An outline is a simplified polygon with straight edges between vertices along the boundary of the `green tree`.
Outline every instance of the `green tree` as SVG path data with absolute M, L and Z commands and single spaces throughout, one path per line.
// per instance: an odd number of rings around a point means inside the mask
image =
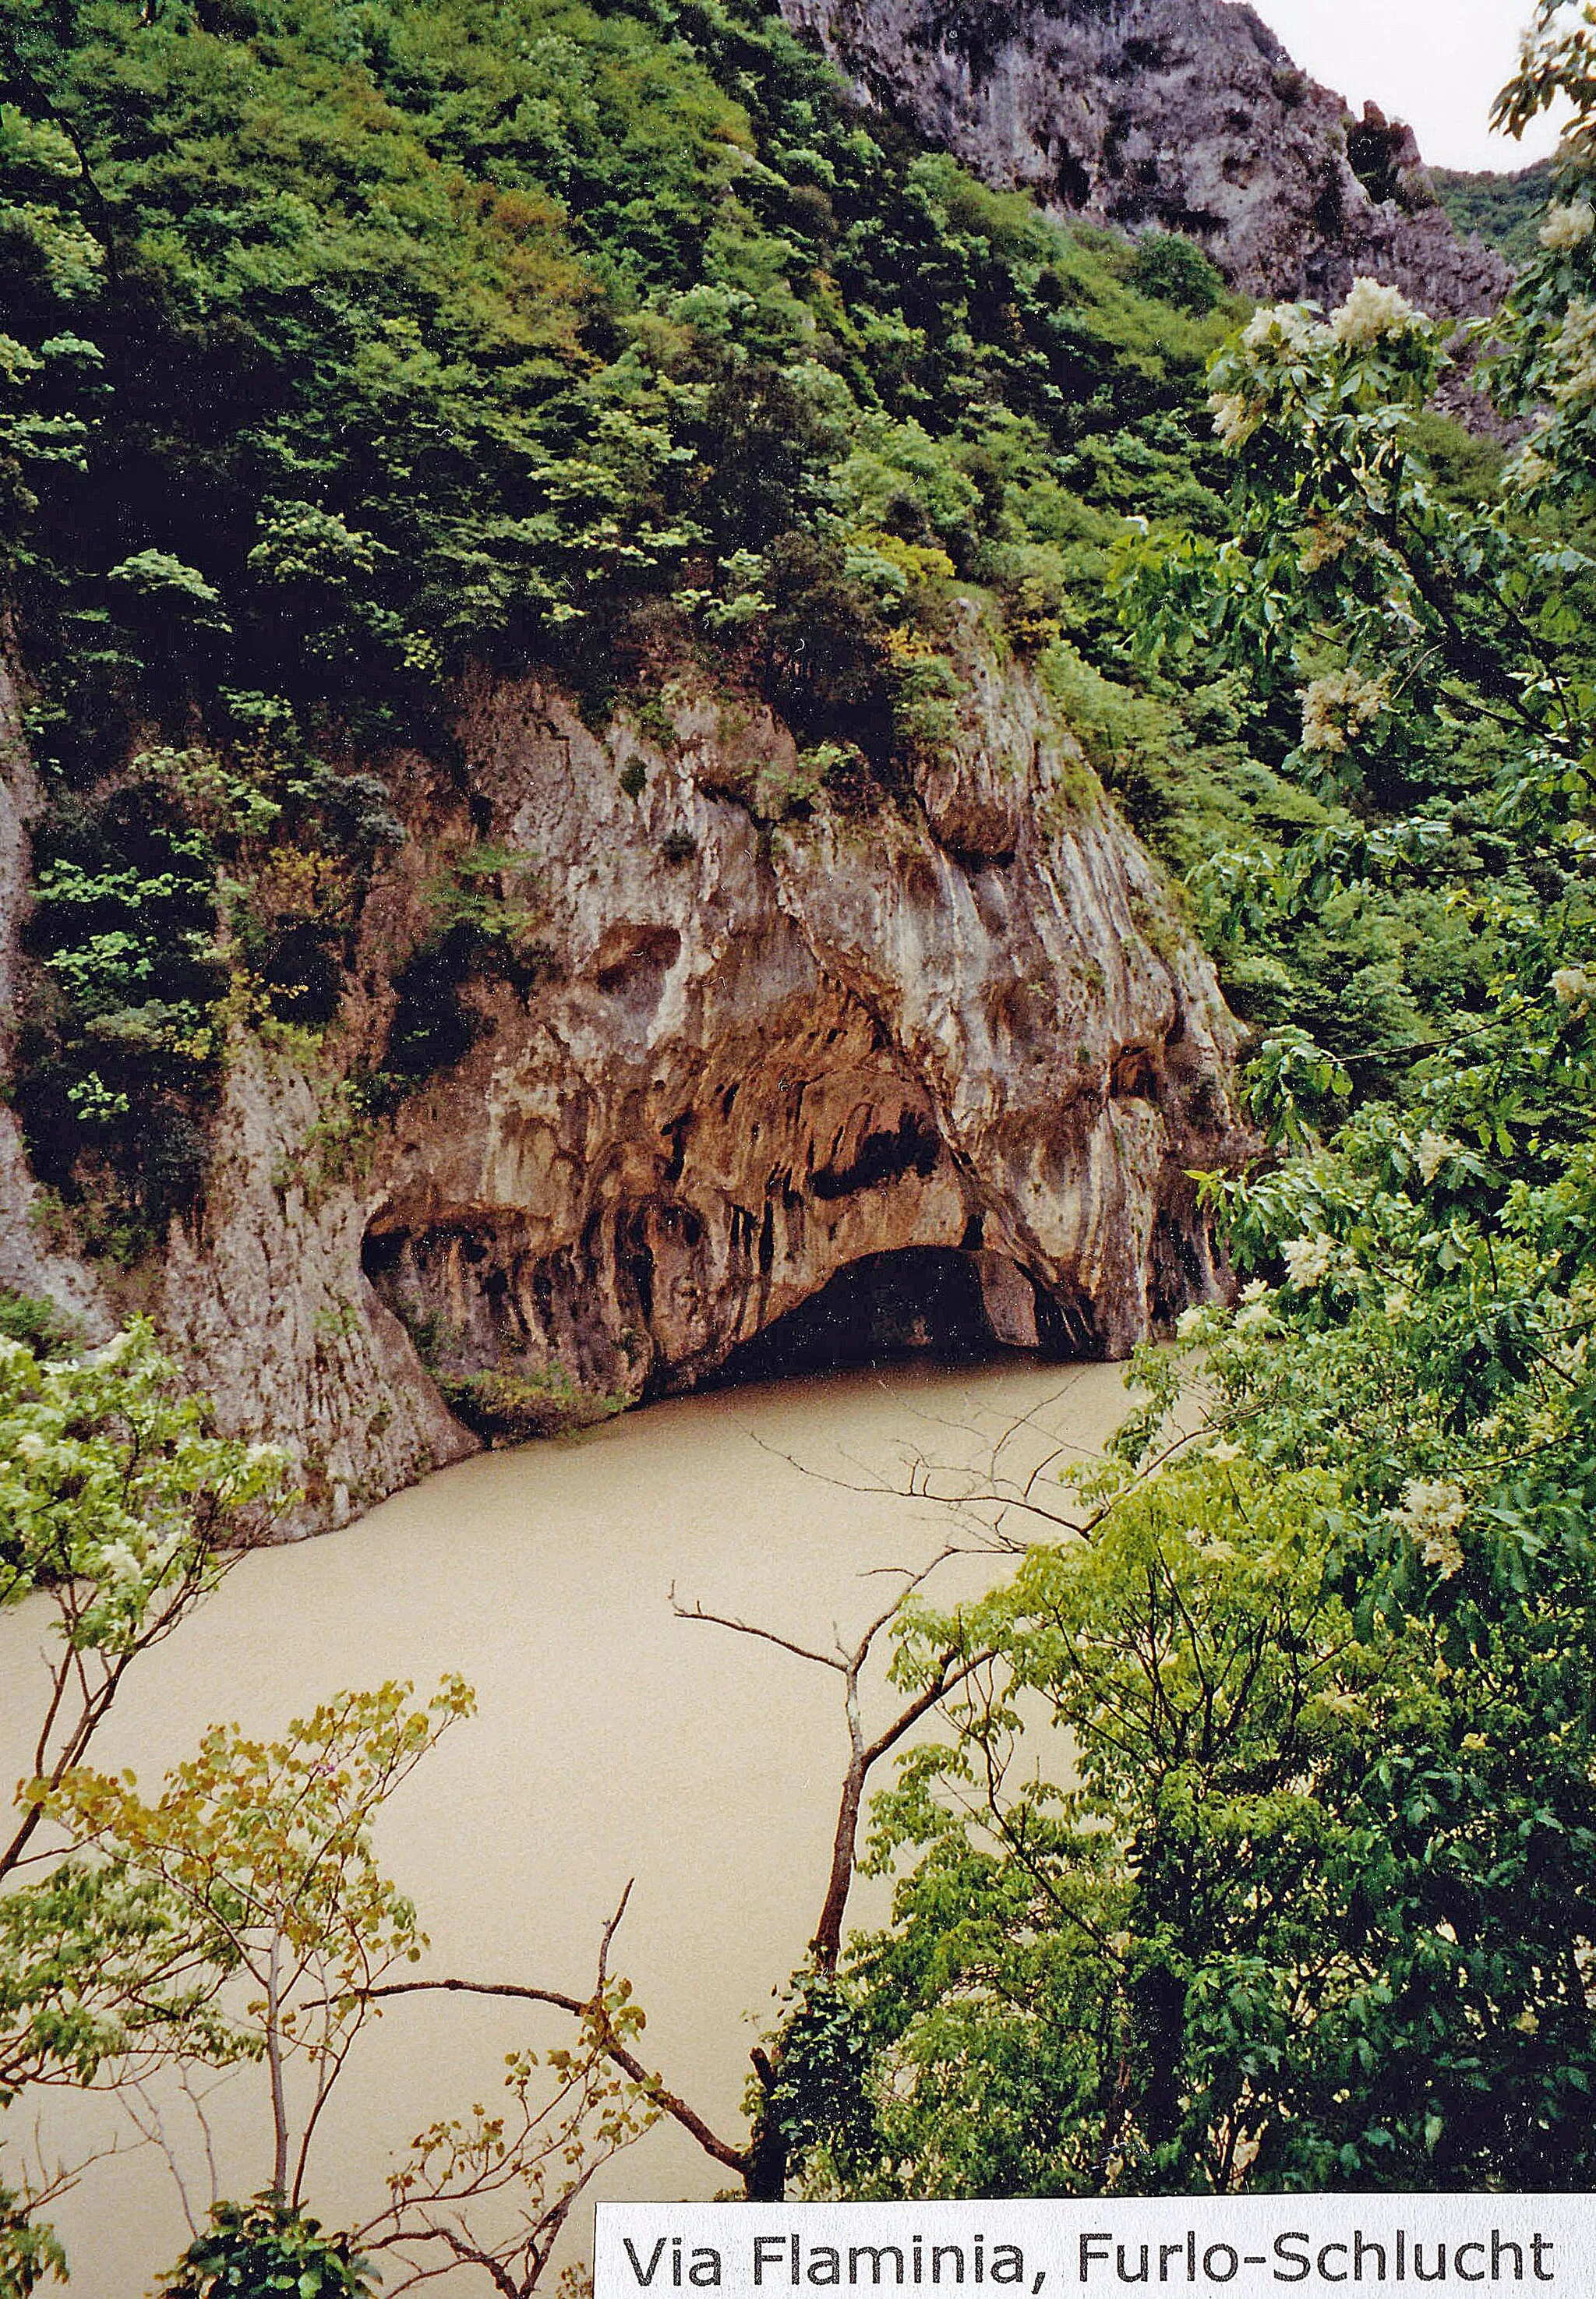
M 1350 1912 L 1367 1867 L 1371 1819 L 1359 1794 L 1369 1752 L 1404 1703 L 1429 1690 L 1421 1651 L 1370 1647 L 1326 1568 L 1322 1521 L 1336 1499 L 1332 1480 L 1313 1473 L 1268 1480 L 1237 1458 L 1207 1459 L 1125 1490 L 1087 1538 L 1032 1551 L 1013 1583 L 954 1617 L 914 1608 L 896 1666 L 911 1684 L 950 1647 L 986 1656 L 944 1711 L 954 1735 L 913 1751 L 877 1809 L 876 1864 L 912 1849 L 890 1932 L 855 1942 L 840 1988 L 864 2055 L 852 2117 L 824 2116 L 805 2134 L 811 2076 L 801 2045 L 787 2103 L 796 2137 L 814 2141 L 809 2177 L 860 2194 L 1102 2193 L 1233 2185 L 1242 2173 L 1278 2172 L 1301 2144 L 1311 2086 L 1293 2036 L 1312 2027 L 1319 2083 L 1331 2088 L 1355 2052 L 1380 1978 Z M 1039 1750 L 1043 1722 L 1060 1737 Z
M 162 2299 L 270 2299 L 270 2295 L 290 2290 L 303 2299 L 367 2299 L 378 2286 L 375 2272 L 347 2236 L 324 2237 L 319 2221 L 270 2193 L 244 2206 L 222 2204 L 212 2212 L 211 2227 L 192 2244 L 162 2289 Z
M 265 2063 L 274 2142 L 270 2186 L 296 2209 L 302 2203 L 311 2143 L 370 2005 L 370 1992 L 397 1963 L 418 1962 L 427 1944 L 413 1905 L 379 1869 L 369 1833 L 377 1809 L 434 1746 L 440 1732 L 474 1706 L 469 1687 L 451 1677 L 424 1709 L 406 1706 L 411 1687 L 388 1683 L 372 1693 L 345 1693 L 270 1743 L 249 1739 L 235 1728 L 212 1727 L 195 1756 L 170 1774 L 162 1797 L 148 1804 L 127 1779 L 78 1768 L 63 1773 L 43 1805 L 49 1816 L 116 1872 L 136 1876 L 181 1913 L 195 1958 L 213 1971 L 218 2010 L 233 2021 L 237 2050 Z M 304 2097 L 290 2098 L 295 2064 L 305 2070 Z
M 1328 317 L 1299 304 L 1259 311 L 1212 366 L 1213 417 L 1236 472 L 1229 535 L 1143 534 L 1125 550 L 1123 608 L 1156 676 L 1242 676 L 1296 724 L 1281 769 L 1326 803 L 1330 819 L 1279 851 L 1261 844 L 1213 856 L 1201 885 L 1222 940 L 1304 933 L 1307 912 L 1401 875 L 1472 925 L 1487 962 L 1394 1072 L 1326 1055 L 1298 1027 L 1262 1046 L 1248 1089 L 1271 1148 L 1247 1174 L 1204 1183 L 1245 1282 L 1239 1305 L 1188 1315 L 1177 1352 L 1144 1353 L 1135 1371 L 1146 1390 L 1069 1541 L 1035 1551 L 1011 1588 L 961 1614 L 907 1620 L 900 1664 L 907 1682 L 956 1636 L 995 1654 L 878 1808 L 877 1858 L 902 1869 L 891 1924 L 855 1944 L 827 2004 L 800 1996 L 783 2055 L 794 2142 L 815 2193 L 1591 2183 L 1595 1840 L 1596 1249 L 1596 906 L 1591 832 L 1596 697 L 1588 635 L 1593 426 L 1591 11 L 1547 6 L 1508 117 L 1567 92 L 1578 111 L 1559 198 L 1495 332 L 1491 388 L 1531 431 L 1494 486 L 1459 495 L 1432 461 L 1426 404 L 1448 354 L 1443 335 L 1392 289 L 1365 279 Z M 1157 1465 L 1182 1396 L 1203 1422 L 1173 1465 Z M 1057 1754 L 1036 1746 L 1041 1720 L 1062 1728 Z
M 0 1602 L 36 1606 L 47 1619 L 36 1743 L 0 1862 L 0 2104 L 37 2083 L 79 2083 L 170 2058 L 183 2049 L 225 2049 L 211 2005 L 212 1989 L 170 1895 L 122 1863 L 64 1855 L 46 1823 L 46 1802 L 87 1756 L 131 1668 L 180 1625 L 245 1546 L 266 1531 L 286 1492 L 287 1463 L 278 1449 L 221 1440 L 147 1324 L 137 1324 L 87 1356 L 41 1358 L 21 1341 L 0 1339 Z M 24 2192 L 0 2212 L 0 2267 L 21 2290 L 60 2259 Z
M 501 2291 L 535 2291 L 575 2204 L 601 2164 L 643 2134 L 659 2113 L 637 2076 L 615 2064 L 643 2023 L 626 1981 L 610 1979 L 606 1956 L 619 1913 L 605 1931 L 594 1996 L 585 2004 L 530 1988 L 507 1991 L 576 2013 L 574 2046 L 507 2055 L 504 2108 L 438 2119 L 413 2137 L 388 2180 L 386 2204 L 357 2228 L 327 2238 L 304 2213 L 313 2143 L 360 2035 L 388 1999 L 455 1981 L 397 1981 L 393 1975 L 420 1962 L 428 1943 L 414 1906 L 378 1864 L 371 1833 L 381 1806 L 474 1702 L 470 1687 L 450 1676 L 423 1708 L 403 1683 L 337 1697 L 268 1743 L 216 1726 L 151 1802 L 129 1778 L 76 1769 L 46 1799 L 48 1814 L 85 1854 L 154 1896 L 181 1938 L 207 2013 L 182 2044 L 186 2057 L 258 2063 L 264 2071 L 272 2139 L 270 2185 L 249 2206 L 218 2200 L 170 2283 L 173 2293 L 269 2290 L 290 2265 L 329 2292 L 360 2291 L 380 2260 L 398 2273 L 397 2292 L 430 2278 L 440 2259 L 485 2269 Z M 511 2197 L 518 2208 L 511 2234 L 480 2230 L 480 2216 Z

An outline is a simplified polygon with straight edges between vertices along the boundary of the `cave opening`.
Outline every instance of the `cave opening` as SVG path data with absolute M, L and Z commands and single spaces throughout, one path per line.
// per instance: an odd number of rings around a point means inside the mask
M 818 1292 L 733 1350 L 714 1378 L 717 1387 L 925 1359 L 945 1365 L 973 1363 L 1011 1354 L 993 1332 L 976 1257 L 952 1249 L 908 1249 L 869 1256 L 844 1267 Z

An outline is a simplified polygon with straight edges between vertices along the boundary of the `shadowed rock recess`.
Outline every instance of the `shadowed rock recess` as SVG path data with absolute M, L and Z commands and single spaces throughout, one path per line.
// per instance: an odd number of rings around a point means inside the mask
M 229 1065 L 203 1211 L 170 1233 L 154 1309 L 230 1430 L 297 1439 L 309 1487 L 296 1531 L 341 1522 L 433 1465 L 491 1440 L 574 1423 L 629 1398 L 692 1388 L 716 1374 L 852 1360 L 895 1346 L 1034 1348 L 1116 1357 L 1220 1282 L 1187 1173 L 1232 1158 L 1239 1142 L 1227 1082 L 1234 1033 L 1207 961 L 1175 920 L 1154 870 L 1024 669 L 971 660 L 960 735 L 913 789 L 861 816 L 819 801 L 794 814 L 770 797 L 802 784 L 792 736 L 761 705 L 669 688 L 644 716 L 590 733 L 568 696 L 543 683 L 482 685 L 461 718 L 464 776 L 411 755 L 391 776 L 411 834 L 366 903 L 359 1000 L 311 1074 L 243 1033 Z M 429 985 L 455 1007 L 456 1058 L 411 1085 L 352 1148 L 337 1128 L 337 1076 L 391 1062 L 453 857 L 486 852 L 527 915 L 533 957 L 516 972 Z M 819 1299 L 807 1335 L 780 1323 Z
M 1251 295 L 1339 301 L 1357 272 L 1394 282 L 1433 313 L 1467 316 L 1493 310 L 1510 275 L 1503 259 L 1475 238 L 1461 243 L 1441 209 L 1409 129 L 1387 123 L 1373 104 L 1357 120 L 1340 96 L 1308 78 L 1251 8 L 1226 0 L 781 0 L 787 21 L 824 46 L 868 103 L 896 113 L 994 186 L 1027 186 L 1055 210 L 1129 230 L 1176 230 L 1201 243 L 1235 286 Z

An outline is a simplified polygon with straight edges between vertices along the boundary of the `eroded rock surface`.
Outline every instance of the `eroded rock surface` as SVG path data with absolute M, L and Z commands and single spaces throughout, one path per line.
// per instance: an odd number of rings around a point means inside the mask
M 993 185 L 1030 187 L 1053 209 L 1135 231 L 1153 228 L 1183 232 L 1205 246 L 1235 286 L 1255 295 L 1338 301 L 1357 272 L 1392 281 L 1429 311 L 1466 316 L 1494 308 L 1509 275 L 1503 260 L 1475 239 L 1462 243 L 1437 205 L 1409 129 L 1388 124 L 1372 105 L 1356 120 L 1340 96 L 1309 79 L 1251 8 L 1224 0 L 781 0 L 788 21 L 817 37 L 868 101 L 898 113 Z
M 493 810 L 487 835 L 538 856 L 554 973 L 522 1006 L 500 992 L 492 1030 L 465 1062 L 399 1112 L 367 1236 L 367 1268 L 412 1324 L 430 1316 L 466 1365 L 556 1363 L 587 1385 L 626 1391 L 690 1386 L 852 1263 L 887 1252 L 950 1248 L 978 1257 L 1003 1335 L 1117 1355 L 1218 1281 L 1185 1172 L 1234 1148 L 1226 1077 L 1233 1033 L 1206 963 L 1172 922 L 1154 874 L 1027 677 L 971 685 L 959 755 L 924 777 L 925 805 L 762 823 L 728 789 L 776 783 L 796 763 L 784 728 L 736 705 L 677 698 L 677 743 L 662 744 L 622 724 L 597 742 L 555 692 L 536 685 L 482 693 L 465 725 L 472 789 Z
M 328 1146 L 329 1087 L 245 1035 L 235 1046 L 218 1123 L 204 1208 L 193 1221 L 170 1225 L 159 1299 L 159 1322 L 233 1434 L 290 1445 L 301 1465 L 304 1498 L 283 1529 L 301 1532 L 346 1523 L 390 1493 L 478 1447 L 448 1411 L 403 1327 L 368 1280 L 361 1258 L 371 1196 L 363 1152 L 349 1170 Z
M 626 1398 L 696 1385 L 845 1273 L 884 1268 L 911 1299 L 919 1254 L 988 1340 L 1114 1357 L 1222 1282 L 1186 1173 L 1234 1157 L 1239 1141 L 1227 1083 L 1234 1030 L 1207 963 L 1174 919 L 1156 875 L 1027 675 L 971 649 L 958 738 L 918 785 L 868 811 L 783 809 L 805 782 L 790 734 L 757 703 L 678 689 L 596 736 L 553 685 L 482 684 L 461 718 L 463 770 L 409 756 L 391 776 L 411 834 L 368 898 L 348 1017 L 312 1063 L 243 1035 L 229 1066 L 204 1210 L 172 1229 L 154 1296 L 161 1324 L 232 1431 L 296 1444 L 308 1492 L 292 1530 L 337 1523 L 478 1441 L 445 1407 L 483 1374 Z M 461 855 L 484 855 L 534 919 L 536 960 L 516 979 L 470 979 L 460 992 L 477 1042 L 373 1124 L 352 1124 L 345 1079 L 387 1059 L 399 989 Z

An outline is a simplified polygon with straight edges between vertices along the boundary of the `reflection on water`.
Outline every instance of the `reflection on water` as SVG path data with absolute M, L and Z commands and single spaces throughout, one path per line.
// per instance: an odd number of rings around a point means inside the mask
M 588 1991 L 600 1929 L 629 1878 L 637 1880 L 611 1965 L 630 1974 L 649 2014 L 644 2055 L 727 2137 L 743 2139 L 739 2104 L 756 2021 L 802 1953 L 820 1905 L 845 1739 L 834 1676 L 771 1647 L 673 1616 L 667 1591 L 811 1643 L 856 1635 L 881 1605 L 882 1567 L 918 1567 L 949 1537 L 950 1508 L 898 1496 L 911 1460 L 940 1468 L 934 1489 L 951 1495 L 998 1465 L 1020 1479 L 1055 1449 L 1096 1448 L 1126 1408 L 1120 1369 L 1018 1361 L 957 1369 L 915 1366 L 746 1388 L 660 1405 L 571 1442 L 488 1456 L 441 1473 L 337 1536 L 249 1557 L 172 1644 L 144 1663 L 95 1754 L 101 1766 L 135 1765 L 146 1787 L 216 1719 L 270 1732 L 336 1689 L 460 1669 L 478 1689 L 479 1714 L 449 1735 L 382 1816 L 386 1864 L 420 1905 L 437 1972 Z M 503 2004 L 432 1996 L 395 2006 L 360 2042 L 316 2155 L 311 2206 L 333 2227 L 377 2210 L 391 2155 L 424 2123 L 495 2096 L 506 2050 L 559 2038 Z M 174 2184 L 157 2151 L 145 2147 L 99 2163 L 54 2215 L 71 2252 L 78 2299 L 132 2299 L 188 2240 Z M 726 2179 L 674 2127 L 661 2127 L 611 2168 L 596 2192 L 644 2199 L 712 2195 Z M 208 2103 L 225 2193 L 264 2187 L 270 2173 L 262 2078 L 249 2069 L 229 2079 Z M 37 1679 L 28 1667 L 36 1619 L 0 1623 L 0 1767 L 22 1772 Z M 50 2097 L 42 2137 L 56 2152 L 130 2141 L 126 2120 L 112 2103 Z M 162 2102 L 169 2137 L 203 2204 L 206 2183 L 193 2113 L 175 2094 Z M 948 1596 L 993 1576 L 989 1556 L 943 1567 Z M 8 2145 L 32 2121 L 27 2102 L 6 2120 Z M 882 1908 L 877 1887 L 852 1904 L 860 1920 Z M 1062 1498 L 1045 1468 L 1037 1493 Z

